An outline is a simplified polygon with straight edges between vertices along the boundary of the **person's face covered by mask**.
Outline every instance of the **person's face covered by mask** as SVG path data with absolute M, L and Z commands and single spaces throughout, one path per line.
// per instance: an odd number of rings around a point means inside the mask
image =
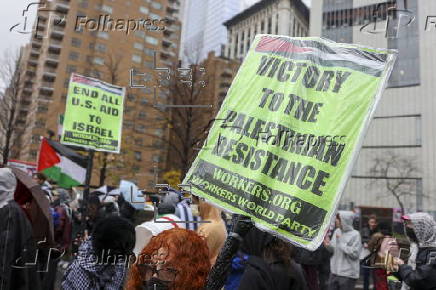
M 176 278 L 177 270 L 173 268 L 168 266 L 171 260 L 169 253 L 168 248 L 162 247 L 150 258 L 152 259 L 140 266 L 143 277 L 145 277 L 143 284 L 143 290 L 162 290 L 171 289 L 171 287 Z
M 404 225 L 405 227 L 405 232 L 407 236 L 411 242 L 418 243 L 418 239 L 414 230 L 413 224 L 410 220 L 406 220 Z

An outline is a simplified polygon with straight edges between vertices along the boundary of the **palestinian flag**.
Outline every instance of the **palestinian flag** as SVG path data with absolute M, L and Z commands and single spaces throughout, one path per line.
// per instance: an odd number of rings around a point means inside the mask
M 57 182 L 58 186 L 64 188 L 69 188 L 84 184 L 86 175 L 86 170 L 87 158 L 80 155 L 74 151 L 64 146 L 57 142 L 43 138 L 40 149 L 37 171 L 45 174 L 50 179 Z

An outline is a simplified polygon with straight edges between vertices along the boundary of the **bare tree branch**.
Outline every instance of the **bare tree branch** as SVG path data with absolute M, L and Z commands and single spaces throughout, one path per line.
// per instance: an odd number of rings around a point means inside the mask
M 159 115 L 165 115 L 164 119 L 167 128 L 170 128 L 168 137 L 153 136 L 157 139 L 167 144 L 170 150 L 170 154 L 174 152 L 178 160 L 170 160 L 175 169 L 180 169 L 183 177 L 186 173 L 197 152 L 195 147 L 200 142 L 206 138 L 205 132 L 209 126 L 204 126 L 212 117 L 205 117 L 205 108 L 193 108 L 192 105 L 200 105 L 206 91 L 204 87 L 207 78 L 202 75 L 198 64 L 191 64 L 191 85 L 180 81 L 174 73 L 165 87 L 160 89 L 169 92 L 169 96 L 167 99 L 168 110 L 163 112 L 155 108 Z M 173 67 L 170 71 L 177 72 L 177 68 Z
M 368 170 L 370 174 L 375 177 L 382 177 L 382 179 L 377 179 L 368 184 L 372 187 L 383 185 L 389 193 L 398 203 L 403 213 L 404 213 L 404 203 L 403 198 L 407 196 L 412 196 L 418 193 L 414 193 L 412 188 L 413 184 L 410 180 L 411 177 L 416 177 L 420 171 L 418 167 L 416 166 L 414 158 L 399 155 L 391 151 L 384 152 L 383 156 L 374 158 L 372 167 Z
M 7 51 L 1 59 L 0 76 L 0 84 L 2 87 L 0 93 L 0 132 L 2 133 L 0 137 L 0 150 L 2 157 L 2 165 L 7 163 L 13 146 L 18 138 L 17 135 L 19 128 L 18 129 L 17 119 L 20 107 L 20 94 L 24 81 L 24 70 L 21 66 L 22 55 L 21 51 L 13 53 L 14 52 Z

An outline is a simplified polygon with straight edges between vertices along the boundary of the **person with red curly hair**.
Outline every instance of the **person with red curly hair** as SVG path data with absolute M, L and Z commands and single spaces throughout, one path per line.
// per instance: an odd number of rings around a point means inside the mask
M 156 289 L 184 289 L 199 290 L 204 288 L 206 280 L 210 267 L 208 247 L 206 243 L 196 232 L 180 228 L 172 228 L 174 229 L 164 231 L 153 238 L 141 252 L 131 269 L 129 275 L 125 288 L 127 290 Z

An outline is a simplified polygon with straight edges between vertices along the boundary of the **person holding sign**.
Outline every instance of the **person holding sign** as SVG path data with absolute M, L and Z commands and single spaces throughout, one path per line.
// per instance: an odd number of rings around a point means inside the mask
M 229 277 L 233 268 L 234 258 L 239 251 L 249 258 L 243 262 L 245 268 L 241 276 L 236 283 L 232 283 L 231 287 L 227 283 L 225 289 L 234 289 L 267 290 L 271 289 L 280 290 L 307 290 L 306 284 L 302 270 L 299 265 L 295 263 L 291 257 L 292 246 L 284 241 L 266 232 L 257 229 L 249 217 L 235 214 L 232 219 L 233 227 L 227 238 L 225 243 L 208 276 L 205 289 L 210 290 L 217 290 L 222 289 L 226 281 L 229 282 Z
M 387 49 L 376 49 L 353 44 L 337 43 L 322 38 L 310 37 L 297 38 L 275 35 L 257 34 L 253 41 L 217 115 L 206 140 L 182 183 L 191 185 L 192 193 L 232 213 L 248 216 L 261 229 L 285 239 L 291 243 L 311 251 L 319 247 L 332 220 L 366 133 L 394 64 L 398 52 Z

